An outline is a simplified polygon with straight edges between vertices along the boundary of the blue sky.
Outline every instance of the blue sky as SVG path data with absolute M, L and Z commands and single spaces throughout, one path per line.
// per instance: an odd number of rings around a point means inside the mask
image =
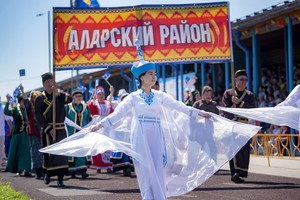
M 66 7 L 70 6 L 70 0 L 11 0 L 1 4 L 0 11 L 0 71 L 0 95 L 2 101 L 6 101 L 6 93 L 12 94 L 13 90 L 19 85 L 21 81 L 26 91 L 42 87 L 41 75 L 49 70 L 48 57 L 48 19 L 47 14 L 48 10 L 52 11 L 52 7 Z M 282 0 L 230 0 L 230 18 L 233 20 L 282 2 Z M 221 1 L 207 0 L 132 0 L 97 0 L 102 7 L 110 7 L 147 4 L 175 4 L 196 3 L 219 2 Z M 57 81 L 71 77 L 71 71 L 61 71 L 56 73 Z M 26 69 L 26 76 L 20 80 L 19 75 L 19 69 Z M 41 13 L 45 14 L 41 16 L 35 16 Z M 88 72 L 88 70 L 84 70 L 80 73 Z

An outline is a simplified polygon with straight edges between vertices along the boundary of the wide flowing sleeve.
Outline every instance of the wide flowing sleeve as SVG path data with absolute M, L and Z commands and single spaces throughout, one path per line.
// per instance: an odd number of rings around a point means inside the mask
M 90 123 L 83 127 L 80 131 L 65 139 L 59 142 L 39 150 L 40 152 L 53 154 L 57 155 L 74 156 L 74 157 L 93 156 L 104 152 L 108 150 L 113 151 L 119 152 L 123 152 L 137 160 L 139 160 L 141 163 L 143 159 L 139 152 L 136 152 L 132 147 L 130 140 L 131 131 L 132 111 L 132 100 L 129 94 L 119 105 L 112 114 L 103 119 L 99 117 L 94 118 Z M 99 124 L 100 122 L 104 127 L 94 132 L 89 129 L 91 125 Z M 67 125 L 74 126 L 72 124 L 73 122 L 69 120 Z
M 163 104 L 167 103 L 169 105 L 163 107 L 164 117 L 161 124 L 164 134 L 168 159 L 166 167 L 167 171 L 167 183 L 168 187 L 167 196 L 177 196 L 185 193 L 191 191 L 203 183 L 234 156 L 262 127 L 236 122 L 210 112 L 211 118 L 207 119 L 199 116 L 194 117 L 190 117 L 189 112 L 189 106 L 182 107 L 180 103 L 173 101 L 167 97 L 163 99 Z
M 292 106 L 300 108 L 300 105 L 297 105 L 300 99 L 300 85 L 297 85 L 291 92 L 285 100 L 276 106 L 276 107 L 285 106 Z
M 218 109 L 226 112 L 238 115 L 254 120 L 263 122 L 280 126 L 288 126 L 296 130 L 300 130 L 300 85 L 297 85 L 283 102 L 274 107 L 251 108 L 250 109 L 236 108 L 232 108 L 218 107 Z
M 271 124 L 277 125 L 280 126 L 288 126 L 299 131 L 300 109 L 292 106 L 278 106 L 276 107 L 270 107 L 252 108 L 248 109 L 240 108 L 236 108 L 218 107 L 218 109 L 226 112 L 245 117 L 246 118 Z

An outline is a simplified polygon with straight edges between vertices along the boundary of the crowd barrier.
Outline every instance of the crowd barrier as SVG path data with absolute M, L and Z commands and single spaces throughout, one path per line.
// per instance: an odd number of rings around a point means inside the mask
M 266 134 L 258 133 L 252 138 L 250 146 L 251 150 L 251 153 L 258 156 L 270 156 L 282 158 L 284 157 L 288 157 L 291 159 L 295 159 L 296 157 L 300 158 L 300 135 L 298 134 Z

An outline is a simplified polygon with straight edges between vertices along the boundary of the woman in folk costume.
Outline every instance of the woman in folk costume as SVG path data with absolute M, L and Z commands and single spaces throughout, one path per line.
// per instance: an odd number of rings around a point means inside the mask
M 297 85 L 291 92 L 286 99 L 275 107 L 266 107 L 246 109 L 238 108 L 233 108 L 217 107 L 221 110 L 234 114 L 258 121 L 264 122 L 275 125 L 280 126 L 288 126 L 299 131 L 300 131 L 300 85 Z
M 76 90 L 72 92 L 73 102 L 70 103 L 65 106 L 66 112 L 66 117 L 75 123 L 79 126 L 82 127 L 86 125 L 92 120 L 89 108 L 83 101 L 83 94 L 81 90 Z M 78 174 L 84 179 L 88 177 L 90 175 L 85 172 L 87 172 L 87 168 L 91 163 L 91 158 L 89 157 L 70 157 L 68 158 L 69 166 L 69 173 L 74 179 L 77 173 Z M 68 136 L 70 136 L 76 133 L 77 131 L 75 128 L 68 125 L 66 125 L 67 129 Z
M 103 118 L 107 116 L 113 112 L 112 103 L 111 104 L 112 101 L 114 90 L 113 86 L 110 87 L 110 95 L 108 96 L 108 100 L 105 100 L 105 91 L 103 87 L 101 86 L 97 86 L 95 90 L 95 93 L 96 99 L 89 102 L 88 104 L 91 114 L 93 118 L 98 117 Z M 106 169 L 108 173 L 112 172 L 112 164 L 109 159 L 112 153 L 111 151 L 108 151 L 98 155 L 92 157 L 92 166 L 90 167 L 96 168 L 98 173 L 101 173 L 101 169 Z
M 28 126 L 27 130 L 30 142 L 30 149 L 32 165 L 32 171 L 35 172 L 35 179 L 39 179 L 44 176 L 43 175 L 43 171 L 42 167 L 43 161 L 43 154 L 38 151 L 41 147 L 41 138 L 40 127 L 34 114 L 35 112 L 35 101 L 37 97 L 41 95 L 41 91 L 32 91 L 30 94 L 30 105 L 28 109 L 27 110 L 28 122 Z
M 96 118 L 85 128 L 80 131 L 78 136 L 69 138 L 41 151 L 61 155 L 92 155 L 110 149 L 114 151 L 120 151 L 132 156 L 140 190 L 142 199 L 166 200 L 168 197 L 181 195 L 193 190 L 200 185 L 210 177 L 230 159 L 235 155 L 235 153 L 261 128 L 256 126 L 231 121 L 220 116 L 193 108 L 185 105 L 181 102 L 175 100 L 169 94 L 151 89 L 157 80 L 154 63 L 147 62 L 142 59 L 140 47 L 138 53 L 140 56 L 140 62 L 133 65 L 131 69 L 134 76 L 140 80 L 141 88 L 130 94 L 120 103 L 112 114 L 102 119 Z M 200 140 L 205 140 L 207 134 L 212 134 L 215 138 L 209 142 L 214 142 L 217 149 L 210 152 L 204 147 L 200 145 Z M 129 136 L 122 140 L 117 140 L 116 133 L 122 132 Z
M 27 133 L 28 117 L 27 119 L 26 109 L 28 109 L 30 105 L 29 101 L 26 95 L 23 90 L 23 86 L 20 84 L 20 89 L 22 93 L 18 97 L 18 104 L 10 109 L 9 106 L 10 94 L 7 95 L 7 102 L 5 106 L 4 113 L 5 115 L 12 116 L 14 121 L 12 135 L 7 163 L 5 171 L 7 172 L 18 173 L 20 176 L 24 172 L 24 176 L 31 176 L 30 171 L 31 173 L 31 163 L 30 152 L 29 139 Z

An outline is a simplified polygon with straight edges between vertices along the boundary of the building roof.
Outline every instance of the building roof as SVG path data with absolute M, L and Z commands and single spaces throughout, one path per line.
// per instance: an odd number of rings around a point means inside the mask
M 268 32 L 276 30 L 282 28 L 291 20 L 293 25 L 300 23 L 300 0 L 291 0 L 289 1 L 285 1 L 276 5 L 270 6 L 272 7 L 267 8 L 246 16 L 239 19 L 234 20 L 231 24 L 231 29 L 234 33 L 234 31 L 238 31 L 242 32 L 242 37 L 246 38 L 251 36 L 252 29 L 259 34 Z

